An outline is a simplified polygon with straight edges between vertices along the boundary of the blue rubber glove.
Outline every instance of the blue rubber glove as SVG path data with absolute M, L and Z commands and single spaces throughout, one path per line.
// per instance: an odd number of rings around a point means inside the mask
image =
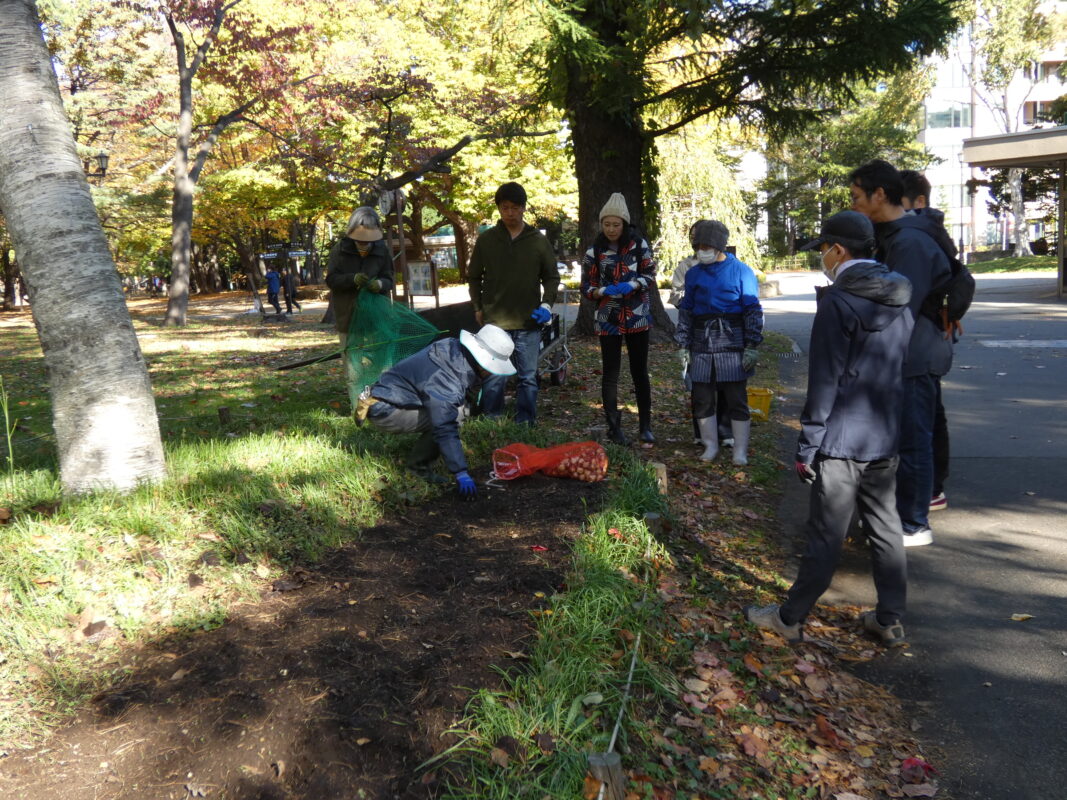
M 551 320 L 551 313 L 547 308 L 540 306 L 531 313 L 531 318 L 539 325 L 543 325 L 549 323 Z
M 628 285 L 630 284 L 613 284 L 603 288 L 602 292 L 604 296 L 611 296 L 624 295 L 633 289 Z
M 473 500 L 477 499 L 477 487 L 475 482 L 465 469 L 455 474 L 458 490 L 460 497 L 466 500 Z

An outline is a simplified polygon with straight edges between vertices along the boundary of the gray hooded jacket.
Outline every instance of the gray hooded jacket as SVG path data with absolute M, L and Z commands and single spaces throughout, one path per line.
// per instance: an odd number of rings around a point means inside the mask
M 807 399 L 801 415 L 801 428 L 796 459 L 810 465 L 819 453 L 828 457 L 872 462 L 894 456 L 898 450 L 900 398 L 903 383 L 902 366 L 913 327 L 911 314 L 907 312 L 913 289 L 908 279 L 877 262 L 865 261 L 851 265 L 820 295 L 811 334 Z

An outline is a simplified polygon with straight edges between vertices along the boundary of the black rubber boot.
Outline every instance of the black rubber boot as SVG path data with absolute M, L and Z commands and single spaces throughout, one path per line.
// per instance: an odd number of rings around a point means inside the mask
M 405 460 L 405 465 L 413 472 L 425 480 L 432 483 L 448 483 L 447 479 L 439 475 L 433 470 L 432 466 L 440 454 L 440 450 L 433 437 L 432 431 L 428 431 L 421 434 L 415 442 Z
M 621 423 L 621 412 L 617 410 L 611 411 L 606 409 L 605 412 L 608 428 L 608 437 L 611 442 L 625 446 L 629 446 L 630 442 L 622 430 Z
M 656 439 L 651 429 L 651 424 L 650 420 L 651 412 L 650 408 L 643 409 L 639 408 L 639 437 L 641 442 L 646 443 L 655 443 Z

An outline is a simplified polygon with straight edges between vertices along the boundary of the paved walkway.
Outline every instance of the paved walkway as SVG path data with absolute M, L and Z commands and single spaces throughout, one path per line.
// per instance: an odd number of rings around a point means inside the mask
M 911 647 L 861 667 L 863 677 L 887 684 L 907 700 L 915 701 L 925 739 L 943 750 L 944 763 L 937 763 L 946 789 L 966 800 L 1052 800 L 1067 797 L 1067 614 L 1067 402 L 1067 303 L 1056 300 L 1053 273 L 1020 273 L 979 277 L 976 301 L 965 321 L 966 335 L 957 347 L 954 368 L 943 383 L 952 441 L 951 475 L 947 487 L 949 509 L 931 515 L 935 544 L 909 550 L 909 614 L 905 622 Z M 806 352 L 814 302 L 814 275 L 797 275 L 783 281 L 784 297 L 765 300 L 768 327 L 791 334 Z M 835 601 L 874 604 L 866 551 L 850 548 L 828 597 Z M 801 534 L 807 489 L 790 480 L 782 505 L 782 517 L 797 535 Z M 784 411 L 796 417 L 803 398 L 806 364 L 792 365 Z M 792 433 L 783 444 L 783 458 L 791 458 L 796 439 Z M 1012 614 L 1032 614 L 1032 620 L 1012 621 Z

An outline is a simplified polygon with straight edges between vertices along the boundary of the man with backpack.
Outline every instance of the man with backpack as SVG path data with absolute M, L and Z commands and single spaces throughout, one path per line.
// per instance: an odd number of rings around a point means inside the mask
M 904 387 L 901 412 L 900 459 L 897 475 L 897 505 L 903 529 L 905 547 L 931 544 L 933 540 L 928 518 L 934 480 L 933 457 L 933 434 L 936 416 L 938 380 L 950 370 L 953 352 L 953 337 L 945 332 L 945 299 L 954 280 L 963 278 L 958 268 L 954 273 L 955 249 L 944 228 L 927 215 L 906 215 L 902 202 L 904 185 L 899 172 L 884 160 L 873 160 L 854 170 L 849 177 L 852 209 L 864 214 L 874 223 L 878 245 L 876 257 L 894 271 L 903 274 L 912 283 L 913 293 L 908 305 L 914 324 L 903 369 Z
M 933 487 L 929 510 L 933 512 L 947 508 L 947 500 L 944 489 L 949 475 L 950 451 L 950 442 L 941 384 L 941 378 L 936 379 L 936 404 L 933 437 Z M 974 281 L 968 270 L 957 261 L 952 268 L 957 277 L 951 290 L 959 297 L 949 297 L 947 291 L 944 306 L 940 311 L 945 332 L 956 342 L 963 329 L 959 321 L 969 306 L 974 294 Z M 926 216 L 944 229 L 944 213 L 930 205 L 931 185 L 922 173 L 912 170 L 904 170 L 900 172 L 904 187 L 902 205 L 906 214 Z M 949 238 L 946 229 L 944 237 Z

